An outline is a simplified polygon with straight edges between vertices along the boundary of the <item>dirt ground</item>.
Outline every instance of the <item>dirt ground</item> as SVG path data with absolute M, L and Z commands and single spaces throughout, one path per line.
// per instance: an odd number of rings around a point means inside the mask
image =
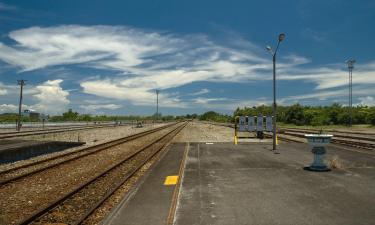
M 194 121 L 189 123 L 179 134 L 175 137 L 174 142 L 233 142 L 234 129 L 227 127 L 208 124 Z

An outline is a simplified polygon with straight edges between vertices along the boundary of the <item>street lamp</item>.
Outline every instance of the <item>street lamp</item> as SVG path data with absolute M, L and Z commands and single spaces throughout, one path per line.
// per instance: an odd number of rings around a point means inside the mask
M 273 151 L 277 150 L 276 149 L 276 56 L 280 43 L 281 42 L 285 39 L 285 35 L 286 34 L 282 33 L 280 35 L 279 33 L 277 46 L 274 52 L 270 46 L 266 46 L 267 52 L 268 50 L 271 54 L 273 58 Z
M 354 67 L 354 63 L 357 61 L 354 59 L 350 59 L 346 61 L 346 62 L 348 66 L 349 74 L 349 125 L 351 128 L 352 124 L 352 72 Z

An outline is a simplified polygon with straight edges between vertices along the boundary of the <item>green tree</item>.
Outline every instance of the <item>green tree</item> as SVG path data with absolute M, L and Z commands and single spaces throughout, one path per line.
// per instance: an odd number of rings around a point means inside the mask
M 303 107 L 299 104 L 295 104 L 291 106 L 290 106 L 286 112 L 285 119 L 286 122 L 288 123 L 292 123 L 297 125 L 301 125 L 304 124 L 304 112 Z
M 370 124 L 375 125 L 375 107 L 371 107 L 371 109 L 370 107 L 366 116 L 366 122 Z
M 72 109 L 69 109 L 68 111 L 62 114 L 63 120 L 66 121 L 76 121 L 78 117 L 79 113 L 78 115 L 78 112 L 73 112 Z

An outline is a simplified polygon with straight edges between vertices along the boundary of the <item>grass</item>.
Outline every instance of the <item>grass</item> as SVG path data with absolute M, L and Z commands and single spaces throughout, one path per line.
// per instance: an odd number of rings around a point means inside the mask
M 341 161 L 337 155 L 334 156 L 330 159 L 328 161 L 329 167 L 332 169 L 343 169 L 344 167 L 342 160 Z

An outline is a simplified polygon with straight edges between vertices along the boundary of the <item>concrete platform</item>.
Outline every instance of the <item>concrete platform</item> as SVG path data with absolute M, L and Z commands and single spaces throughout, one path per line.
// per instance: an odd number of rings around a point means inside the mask
M 319 173 L 302 170 L 304 166 L 308 165 L 313 161 L 309 146 L 305 144 L 282 144 L 278 146 L 281 154 L 275 154 L 271 151 L 271 145 L 267 143 L 243 143 L 235 146 L 231 143 L 190 143 L 178 198 L 177 207 L 174 211 L 174 225 L 213 224 L 227 225 L 264 224 L 305 224 L 317 225 L 324 224 L 375 224 L 375 152 L 362 153 L 334 146 L 328 147 L 328 158 L 336 158 L 343 168 L 324 173 Z M 182 158 L 182 152 L 186 145 L 173 145 L 166 156 L 148 176 L 135 194 L 120 206 L 113 222 L 105 224 L 166 224 L 168 216 L 168 209 L 173 209 L 173 191 L 162 185 L 167 174 L 175 174 L 177 166 Z
M 125 224 L 130 225 L 142 224 L 147 225 L 165 225 L 168 219 L 169 213 L 173 204 L 173 200 L 177 200 L 176 189 L 176 185 L 165 185 L 166 178 L 169 176 L 175 176 L 179 174 L 182 161 L 186 147 L 185 143 L 179 143 L 171 146 L 168 152 L 163 158 L 154 168 L 150 174 L 146 178 L 136 191 L 136 193 L 128 198 L 123 200 L 121 204 L 116 208 L 112 212 L 108 218 L 102 224 L 121 225 Z
M 69 148 L 85 144 L 84 142 L 72 142 L 50 141 L 45 141 L 25 140 L 13 139 L 11 140 L 0 140 L 0 163 L 8 163 L 26 159 L 40 155 L 44 154 L 63 150 Z

